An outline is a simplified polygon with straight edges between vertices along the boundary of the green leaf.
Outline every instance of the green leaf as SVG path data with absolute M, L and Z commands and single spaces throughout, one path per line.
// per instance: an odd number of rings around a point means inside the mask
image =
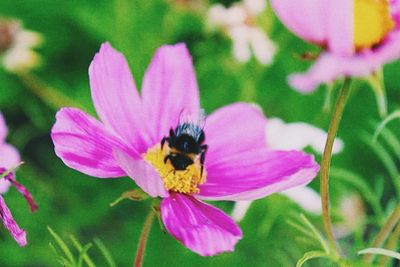
M 400 142 L 397 136 L 391 131 L 387 128 L 382 130 L 382 136 L 385 141 L 391 148 L 396 155 L 396 157 L 400 159 Z
M 87 263 L 87 259 L 86 261 L 85 259 L 89 258 L 88 257 L 87 253 L 90 248 L 92 247 L 92 243 L 90 243 L 86 244 L 80 251 L 80 254 L 78 259 L 78 263 L 77 267 L 82 267 L 83 261 L 85 260 L 86 264 Z M 89 265 L 88 263 L 88 266 L 95 266 L 93 265 Z M 91 262 L 92 264 L 94 263 L 92 262 Z
M 100 239 L 96 238 L 94 240 L 95 245 L 98 247 L 102 254 L 108 264 L 109 267 L 116 267 L 115 261 L 114 260 L 111 254 L 104 244 Z
M 341 180 L 351 186 L 357 189 L 362 196 L 370 205 L 374 211 L 378 215 L 382 215 L 383 213 L 380 203 L 380 199 L 374 191 L 370 189 L 370 186 L 366 183 L 366 179 L 355 173 L 346 169 L 342 168 L 333 167 L 331 170 L 331 176 L 336 180 Z
M 373 138 L 373 141 L 376 142 L 379 135 L 388 123 L 397 118 L 400 118 L 400 110 L 394 112 L 389 115 L 380 123 L 375 131 Z
M 366 248 L 368 249 L 364 249 L 358 252 L 359 255 L 364 254 L 373 254 L 387 256 L 400 260 L 400 253 L 391 250 L 380 248 Z
M 70 263 L 71 263 L 71 265 L 75 266 L 76 262 L 72 253 L 66 244 L 56 232 L 49 226 L 47 226 L 47 228 L 49 232 L 52 236 L 65 255 Z
M 57 250 L 51 242 L 49 242 L 49 245 L 51 249 L 57 258 L 57 262 L 61 265 L 65 267 L 66 266 L 72 266 L 72 263 L 71 263 L 65 258 L 59 254 Z
M 301 214 L 300 217 L 306 225 L 311 230 L 315 237 L 319 242 L 323 248 L 325 252 L 325 253 L 329 254 L 330 252 L 330 251 L 329 247 L 327 243 L 323 237 L 320 233 L 315 227 L 306 217 L 304 214 Z
M 88 244 L 84 246 L 86 247 L 82 247 L 81 243 L 72 235 L 70 235 L 70 238 L 74 246 L 80 254 L 80 258 L 82 257 L 83 261 L 84 260 L 88 267 L 95 267 L 95 265 L 87 253 L 87 251 L 92 245 L 92 243 L 88 243 Z M 82 254 L 83 250 L 89 245 L 90 245 L 88 249 L 86 250 L 84 254 Z M 78 264 L 79 266 L 79 262 L 78 260 Z
M 397 169 L 396 163 L 395 162 L 392 158 L 390 154 L 381 144 L 377 143 L 373 143 L 370 139 L 369 135 L 365 132 L 362 136 L 363 141 L 372 149 L 381 161 L 390 175 L 391 178 L 396 190 L 397 196 L 400 197 L 400 175 Z
M 23 164 L 25 163 L 23 162 L 21 162 L 16 165 L 12 167 L 6 171 L 4 173 L 0 174 L 0 179 L 4 178 L 4 177 L 13 172 L 19 167 Z
M 115 206 L 123 200 L 128 199 L 134 201 L 140 201 L 145 200 L 149 198 L 149 195 L 142 190 L 138 188 L 139 189 L 136 189 L 124 192 L 120 197 L 110 204 L 111 207 Z
M 301 259 L 298 260 L 296 264 L 296 267 L 300 267 L 303 266 L 304 263 L 312 259 L 319 258 L 329 258 L 329 256 L 323 251 L 308 251 L 310 252 L 306 252 Z

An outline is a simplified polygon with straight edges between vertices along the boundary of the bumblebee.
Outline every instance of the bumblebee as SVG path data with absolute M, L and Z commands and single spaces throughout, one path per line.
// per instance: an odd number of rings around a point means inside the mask
M 203 144 L 205 140 L 205 134 L 201 125 L 204 117 L 203 115 L 196 123 L 190 121 L 186 121 L 182 123 L 179 123 L 175 130 L 172 128 L 170 129 L 168 137 L 164 137 L 161 142 L 161 149 L 163 149 L 166 141 L 170 149 L 169 153 L 164 157 L 164 164 L 169 160 L 173 166 L 175 170 L 186 170 L 187 167 L 193 164 L 199 155 L 199 159 L 201 167 L 200 176 L 202 176 L 204 167 L 205 156 L 208 146 L 205 144 Z

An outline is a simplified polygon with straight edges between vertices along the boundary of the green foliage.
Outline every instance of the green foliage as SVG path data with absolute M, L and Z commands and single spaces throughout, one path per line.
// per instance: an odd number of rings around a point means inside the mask
M 78 254 L 77 256 L 72 252 L 67 244 L 53 229 L 48 226 L 47 228 L 50 234 L 55 241 L 57 246 L 50 242 L 49 244 L 52 249 L 55 253 L 57 260 L 62 266 L 71 267 L 80 267 L 84 266 L 91 267 L 95 267 L 95 264 L 91 258 L 88 253 L 89 249 L 93 247 L 93 243 L 88 243 L 83 246 L 75 236 L 71 235 L 69 237 L 72 244 Z M 109 251 L 100 239 L 96 238 L 93 241 L 102 255 L 108 267 L 116 267 L 116 264 Z M 99 266 L 104 266 L 103 264 Z
M 289 87 L 286 80 L 289 73 L 306 69 L 311 63 L 298 59 L 305 52 L 318 52 L 319 48 L 305 43 L 285 29 L 275 17 L 270 9 L 260 17 L 260 23 L 278 45 L 278 53 L 272 66 L 261 66 L 254 58 L 244 65 L 234 60 L 231 51 L 231 42 L 224 33 L 209 31 L 205 21 L 205 14 L 210 3 L 202 0 L 201 8 L 194 9 L 176 4 L 185 1 L 137 0 L 92 0 L 76 1 L 26 0 L 22 1 L 2 0 L 0 4 L 0 15 L 19 18 L 28 29 L 42 33 L 46 41 L 38 51 L 43 57 L 44 65 L 27 76 L 9 74 L 0 68 L 0 110 L 5 115 L 10 132 L 7 141 L 17 147 L 26 163 L 17 171 L 17 177 L 32 193 L 40 207 L 37 213 L 31 214 L 24 208 L 26 204 L 14 188 L 7 193 L 6 200 L 19 224 L 27 231 L 29 245 L 25 248 L 19 248 L 4 229 L 0 227 L 0 266 L 55 266 L 55 259 L 62 266 L 95 266 L 131 266 L 145 215 L 151 207 L 145 202 L 123 201 L 110 209 L 109 205 L 124 192 L 138 192 L 137 187 L 131 179 L 95 179 L 67 168 L 55 155 L 49 134 L 54 121 L 55 113 L 60 106 L 76 106 L 95 116 L 90 94 L 87 69 L 101 42 L 108 41 L 126 55 L 139 89 L 147 66 L 156 48 L 167 43 L 185 42 L 192 54 L 200 90 L 202 105 L 208 114 L 225 105 L 237 101 L 257 102 L 267 117 L 279 117 L 289 122 L 304 121 L 326 130 L 331 116 L 323 107 L 326 94 L 325 85 L 310 95 L 299 94 Z M 371 130 L 370 121 L 380 121 L 374 95 L 365 82 L 356 81 L 338 134 L 345 142 L 345 150 L 333 158 L 330 184 L 334 222 L 340 221 L 340 200 L 350 192 L 359 192 L 366 205 L 367 224 L 339 240 L 349 258 L 349 266 L 361 266 L 357 254 L 360 249 L 367 247 L 400 195 L 399 163 L 400 155 L 399 126 L 396 122 L 380 124 L 373 139 L 376 123 Z M 323 237 L 321 217 L 310 214 L 298 216 L 305 212 L 297 205 L 281 195 L 276 194 L 254 202 L 244 220 L 239 223 L 245 235 L 233 252 L 210 258 L 203 258 L 189 251 L 172 237 L 155 227 L 150 234 L 144 266 L 296 266 L 329 266 L 335 262 L 328 258 L 328 249 Z M 400 62 L 385 66 L 384 73 L 389 112 L 399 108 L 400 98 Z M 218 202 L 217 206 L 229 214 L 232 208 L 232 203 Z M 319 184 L 317 179 L 309 185 L 317 190 Z M 330 91 L 333 100 L 337 95 L 334 88 Z M 64 241 L 61 237 L 71 233 L 75 233 Z M 59 234 L 46 228 L 50 224 Z M 131 199 L 139 196 L 129 194 L 124 196 Z M 39 87 L 42 95 L 34 91 Z M 78 240 L 94 240 L 85 243 Z
M 364 249 L 358 252 L 358 254 L 373 254 L 387 256 L 400 260 L 400 253 L 398 253 L 398 252 L 385 249 L 379 248 L 366 248 L 368 249 Z

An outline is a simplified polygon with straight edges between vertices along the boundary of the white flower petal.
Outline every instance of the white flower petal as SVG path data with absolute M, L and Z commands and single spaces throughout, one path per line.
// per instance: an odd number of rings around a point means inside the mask
M 281 194 L 285 195 L 296 203 L 306 211 L 313 213 L 318 215 L 321 214 L 321 209 L 322 211 L 321 204 L 320 196 L 317 192 L 310 188 L 305 186 L 299 186 L 281 192 Z
M 266 7 L 266 0 L 244 0 L 243 3 L 244 6 L 252 16 L 256 16 L 262 12 L 265 11 Z
M 257 27 L 253 27 L 251 30 L 251 35 L 250 40 L 254 54 L 258 61 L 263 64 L 266 65 L 272 63 L 273 58 L 276 53 L 276 47 L 274 43 L 270 40 L 264 31 Z
M 282 120 L 277 118 L 274 118 L 269 120 L 266 127 L 267 141 L 267 146 L 272 149 L 287 150 L 301 150 L 308 146 L 310 146 L 318 153 L 322 154 L 326 140 L 327 134 L 326 132 L 316 127 L 309 124 L 300 122 L 296 123 L 291 123 L 285 124 Z M 338 153 L 342 151 L 344 145 L 342 141 L 338 137 L 335 141 L 333 148 L 333 152 L 334 154 Z
M 237 201 L 234 205 L 234 206 L 231 217 L 236 221 L 238 222 L 242 220 L 245 216 L 252 202 L 253 201 Z

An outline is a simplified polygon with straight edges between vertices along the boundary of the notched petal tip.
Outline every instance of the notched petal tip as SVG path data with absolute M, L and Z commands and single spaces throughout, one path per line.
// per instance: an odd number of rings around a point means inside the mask
M 165 198 L 161 203 L 161 214 L 163 222 L 168 232 L 185 246 L 194 252 L 202 256 L 211 256 L 226 252 L 233 252 L 236 244 L 242 237 L 242 232 L 238 225 L 227 215 L 220 210 L 212 206 L 199 201 L 192 197 L 180 194 L 171 194 L 170 198 Z

